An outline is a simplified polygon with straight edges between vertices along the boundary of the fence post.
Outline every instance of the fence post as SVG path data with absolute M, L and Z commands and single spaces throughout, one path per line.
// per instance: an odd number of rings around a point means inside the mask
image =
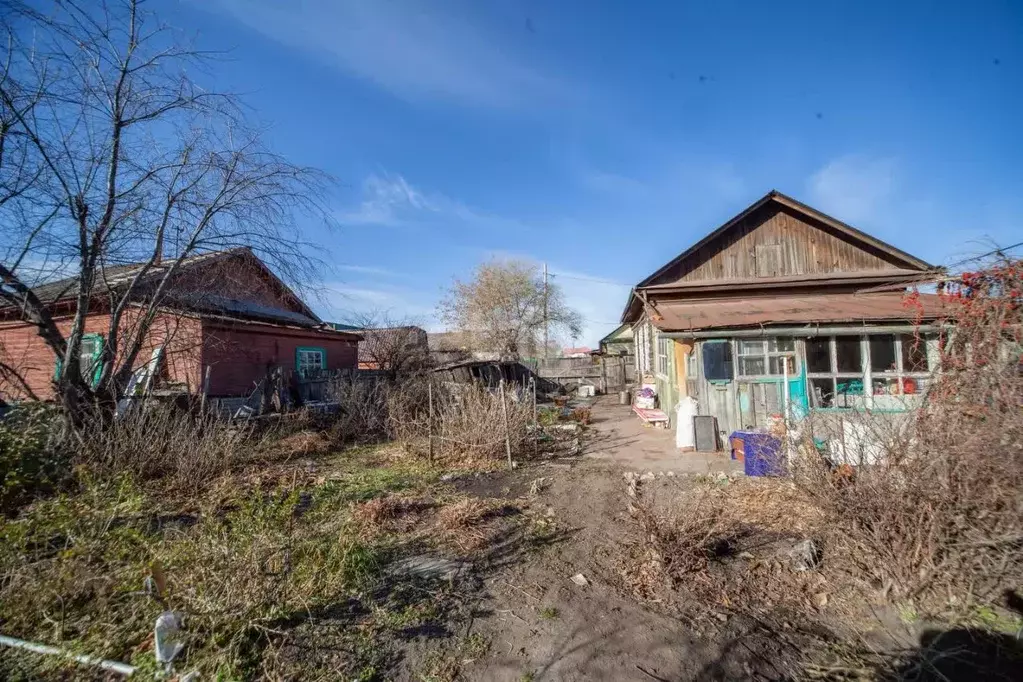
M 502 378 L 499 383 L 499 390 L 501 394 L 501 403 L 503 415 L 505 431 L 505 441 L 508 464 L 509 468 L 513 468 L 513 464 L 510 437 L 510 432 L 507 407 L 504 386 L 504 381 Z
M 429 460 L 432 464 L 434 461 L 434 418 L 433 401 L 432 380 L 428 384 L 428 395 L 429 417 Z

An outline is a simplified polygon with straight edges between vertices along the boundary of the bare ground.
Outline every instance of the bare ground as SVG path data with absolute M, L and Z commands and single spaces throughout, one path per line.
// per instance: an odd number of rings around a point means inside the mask
M 510 552 L 496 551 L 476 568 L 483 579 L 461 617 L 461 640 L 424 642 L 405 651 L 400 679 L 417 680 L 447 679 L 488 680 L 679 680 L 748 678 L 759 673 L 761 679 L 784 679 L 784 674 L 771 675 L 771 662 L 753 647 L 735 644 L 748 625 L 732 621 L 694 628 L 622 593 L 607 551 L 627 540 L 630 529 L 624 474 L 629 471 L 655 474 L 663 485 L 669 482 L 669 474 L 714 474 L 736 468 L 723 456 L 676 452 L 670 431 L 645 428 L 625 408 L 598 401 L 582 458 L 456 481 L 459 491 L 483 497 L 526 498 L 532 525 L 523 530 L 526 542 L 509 543 Z M 489 644 L 486 656 L 467 657 L 453 645 L 475 635 Z M 438 647 L 456 660 L 448 677 L 429 668 L 437 659 Z M 585 586 L 572 581 L 576 575 L 585 577 Z M 766 662 L 767 674 L 757 672 Z

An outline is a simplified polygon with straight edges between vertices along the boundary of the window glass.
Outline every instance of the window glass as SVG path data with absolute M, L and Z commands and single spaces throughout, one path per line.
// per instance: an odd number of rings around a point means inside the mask
M 702 347 L 702 355 L 705 379 L 709 381 L 730 381 L 733 377 L 732 354 L 731 342 L 703 342 Z
M 807 339 L 805 343 L 807 367 L 808 373 L 826 373 L 831 372 L 830 345 L 830 337 L 815 337 Z
M 862 356 L 861 351 L 860 338 L 856 336 L 835 336 L 837 366 L 836 370 L 840 373 L 853 373 L 858 374 L 862 373 Z
M 298 349 L 296 357 L 297 366 L 296 368 L 301 375 L 307 375 L 325 369 L 325 351 L 322 349 L 310 348 L 312 349 Z
M 793 337 L 780 337 L 778 338 L 772 338 L 768 339 L 768 352 L 792 352 L 796 349 Z
M 658 337 L 657 344 L 657 372 L 662 375 L 667 375 L 669 370 L 669 356 L 671 352 L 672 341 L 670 338 Z
M 836 392 L 835 407 L 854 407 L 863 395 L 863 381 L 859 379 L 840 378 L 836 380 Z
M 924 337 L 916 335 L 907 335 L 901 335 L 901 349 L 903 369 L 904 372 L 929 372 L 927 353 L 926 342 Z
M 872 373 L 897 372 L 895 337 L 894 335 L 874 335 L 869 338 L 871 369 Z
M 796 373 L 795 368 L 795 358 L 791 355 L 785 355 L 783 356 L 771 356 L 769 359 L 769 374 L 774 375 L 782 375 L 786 373 L 791 377 Z
M 830 378 L 814 378 L 809 380 L 811 405 L 814 407 L 833 407 L 835 400 L 835 391 L 834 386 L 835 380 Z
M 752 340 L 742 339 L 738 341 L 738 355 L 764 355 L 764 340 Z
M 764 358 L 762 355 L 754 357 L 740 357 L 740 374 L 748 376 L 751 375 L 762 375 L 766 374 L 765 369 Z

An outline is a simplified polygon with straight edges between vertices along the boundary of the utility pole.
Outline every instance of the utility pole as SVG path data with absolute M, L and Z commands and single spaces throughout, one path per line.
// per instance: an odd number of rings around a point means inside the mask
M 548 268 L 545 261 L 543 264 L 543 322 L 544 326 L 543 345 L 543 353 L 544 361 L 548 359 L 549 348 L 548 315 Z

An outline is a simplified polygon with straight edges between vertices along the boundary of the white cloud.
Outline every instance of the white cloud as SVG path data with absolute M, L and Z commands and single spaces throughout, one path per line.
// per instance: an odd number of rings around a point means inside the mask
M 417 225 L 440 224 L 445 227 L 468 227 L 492 230 L 506 230 L 522 235 L 533 229 L 516 220 L 483 211 L 440 193 L 424 191 L 411 184 L 400 174 L 382 172 L 370 174 L 363 183 L 361 200 L 357 206 L 338 215 L 339 223 L 355 226 L 409 227 Z
M 373 277 L 397 277 L 402 275 L 394 271 L 386 268 L 374 266 L 350 265 L 337 265 L 336 268 L 343 271 L 354 273 L 358 275 L 365 275 Z
M 409 0 L 307 0 L 303 2 L 279 0 L 214 0 L 211 5 L 273 40 L 318 54 L 350 74 L 368 81 L 404 99 L 447 99 L 470 105 L 490 107 L 514 107 L 533 102 L 544 103 L 564 97 L 567 87 L 514 57 L 507 45 L 502 45 L 494 36 L 446 8 L 444 3 L 422 3 Z M 463 6 L 463 16 L 472 5 Z
M 384 286 L 376 287 L 354 286 L 344 282 L 330 282 L 325 285 L 316 311 L 322 319 L 341 322 L 356 322 L 367 317 L 381 318 L 421 325 L 429 331 L 436 331 L 440 326 L 436 318 L 436 301 L 430 299 L 422 290 L 395 286 Z
M 898 162 L 892 158 L 852 154 L 832 160 L 810 177 L 807 183 L 811 204 L 843 221 L 851 223 L 876 221 L 894 197 L 898 184 Z

